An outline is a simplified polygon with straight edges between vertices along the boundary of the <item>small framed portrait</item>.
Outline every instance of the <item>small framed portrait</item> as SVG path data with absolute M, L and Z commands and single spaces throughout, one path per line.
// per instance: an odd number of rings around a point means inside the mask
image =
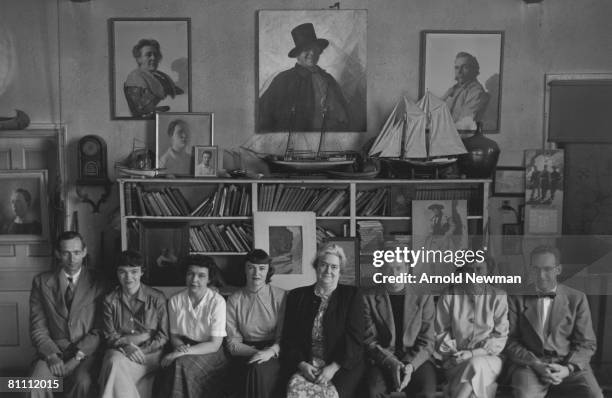
M 189 112 L 191 109 L 190 18 L 113 18 L 108 20 L 109 32 L 110 92 L 111 119 L 131 119 L 136 120 L 153 119 L 156 112 Z
M 143 282 L 152 286 L 184 286 L 184 281 L 183 276 L 179 266 L 180 259 L 189 254 L 189 224 L 181 222 L 143 222 L 141 230 L 141 249 L 145 262 L 145 269 L 143 277 Z
M 522 247 L 523 237 L 523 225 L 519 223 L 515 224 L 502 224 L 502 254 L 507 255 L 520 255 L 523 251 Z
M 315 282 L 316 276 L 313 261 L 316 255 L 316 224 L 314 212 L 254 212 L 254 247 L 266 250 L 272 258 L 272 265 L 276 270 L 271 284 L 287 289 L 303 286 Z
M 197 177 L 217 177 L 219 158 L 218 146 L 195 146 L 194 149 L 195 153 L 194 175 Z
M 157 113 L 156 118 L 156 167 L 160 169 L 163 174 L 169 174 L 181 176 L 193 176 L 192 169 L 195 161 L 194 152 L 194 146 L 213 146 L 213 134 L 214 117 L 213 113 Z
M 504 31 L 449 31 L 427 30 L 421 32 L 421 52 L 420 91 L 421 97 L 428 91 L 445 101 L 458 130 L 475 130 L 477 121 L 482 122 L 484 133 L 498 133 L 500 128 L 501 87 Z
M 294 131 L 299 132 L 341 131 L 346 132 L 366 132 L 367 45 L 367 10 L 263 10 L 258 12 L 258 76 L 257 131 L 261 133 Z M 313 91 L 312 87 L 316 81 L 317 89 Z
M 327 239 L 321 244 L 324 245 L 330 243 L 336 244 L 342 248 L 346 257 L 346 266 L 340 271 L 339 283 L 354 286 L 359 286 L 360 265 L 359 244 L 359 240 L 354 237 L 336 237 Z
M 498 166 L 495 171 L 493 179 L 493 196 L 522 197 L 525 195 L 525 169 L 522 167 L 516 167 Z
M 47 170 L 5 170 L 0 173 L 0 183 L 3 188 L 0 197 L 0 242 L 20 242 L 43 241 L 48 239 L 49 233 L 48 197 L 47 188 Z

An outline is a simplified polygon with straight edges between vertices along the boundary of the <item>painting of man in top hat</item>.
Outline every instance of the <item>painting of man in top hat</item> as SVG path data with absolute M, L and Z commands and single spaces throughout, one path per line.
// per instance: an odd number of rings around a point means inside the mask
M 286 132 L 290 130 L 297 132 L 339 131 L 354 132 L 366 131 L 366 12 L 362 10 L 341 10 L 337 11 L 259 11 L 259 55 L 258 132 Z

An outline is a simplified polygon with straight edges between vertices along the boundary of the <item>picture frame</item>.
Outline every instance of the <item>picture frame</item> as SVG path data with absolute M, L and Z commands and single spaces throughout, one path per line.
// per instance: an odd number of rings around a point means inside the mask
M 296 64 L 300 50 L 312 43 L 324 48 L 314 63 L 325 71 L 319 74 L 325 79 L 328 88 L 325 124 L 325 132 L 367 132 L 367 10 L 259 10 L 257 19 L 258 33 L 256 131 L 260 133 L 277 132 L 321 132 L 322 119 L 317 116 L 322 112 L 314 97 L 311 102 L 293 100 L 297 98 L 306 98 L 302 93 L 284 89 L 290 86 L 300 72 L 307 69 Z
M 192 83 L 191 70 L 191 18 L 109 18 L 108 23 L 109 40 L 110 114 L 112 120 L 140 120 L 153 119 L 156 111 L 191 112 Z M 146 59 L 141 50 L 149 50 L 154 54 L 157 46 L 162 57 Z M 133 56 L 140 49 L 140 57 Z
M 141 251 L 144 257 L 145 268 L 142 281 L 151 286 L 184 286 L 184 281 L 183 276 L 179 266 L 180 259 L 189 254 L 189 224 L 184 222 L 147 221 L 141 223 Z
M 511 224 L 510 222 L 506 224 L 502 224 L 502 241 L 501 248 L 502 254 L 507 255 L 520 255 L 523 253 L 523 249 L 522 245 L 523 241 L 523 225 L 520 223 Z
M 193 176 L 193 168 L 195 160 L 194 153 L 194 146 L 214 146 L 214 114 L 210 112 L 193 113 L 167 112 L 156 114 L 156 168 L 163 169 L 162 174 L 167 174 Z M 180 139 L 183 135 L 187 136 L 184 140 Z
M 493 196 L 512 197 L 523 197 L 525 194 L 525 167 L 503 166 L 497 166 L 493 176 Z
M 49 198 L 47 188 L 48 177 L 47 170 L 2 170 L 0 174 L 0 183 L 3 187 L 4 194 L 0 196 L 0 243 L 19 243 L 47 241 L 49 237 L 49 217 L 48 202 Z
M 220 153 L 217 146 L 194 146 L 194 176 L 199 177 L 216 177 L 217 175 L 220 162 Z
M 356 237 L 334 237 L 323 240 L 322 245 L 333 243 L 342 248 L 346 256 L 346 267 L 342 269 L 340 274 L 339 283 L 354 286 L 359 286 L 360 266 L 359 241 Z
M 483 133 L 498 133 L 500 129 L 503 53 L 504 31 L 442 30 L 423 30 L 421 34 L 420 98 L 428 91 L 446 102 L 452 117 L 458 130 L 476 130 L 475 121 L 482 121 Z M 457 76 L 465 86 L 460 88 L 455 82 L 453 69 L 454 65 L 464 65 L 462 74 Z M 480 72 L 474 77 L 470 70 L 474 71 L 474 59 Z
M 316 218 L 314 212 L 255 212 L 253 217 L 254 227 L 254 247 L 267 251 L 272 258 L 272 265 L 275 269 L 275 274 L 272 279 L 271 284 L 288 290 L 314 283 L 316 279 L 315 269 L 313 265 L 317 250 L 316 239 Z

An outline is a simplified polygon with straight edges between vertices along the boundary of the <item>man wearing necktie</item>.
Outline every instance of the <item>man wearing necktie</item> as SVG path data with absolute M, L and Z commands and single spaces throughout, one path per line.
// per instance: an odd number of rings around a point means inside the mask
M 95 363 L 95 355 L 100 342 L 98 309 L 103 292 L 103 286 L 99 278 L 90 270 L 82 266 L 87 253 L 87 248 L 78 232 L 66 231 L 59 236 L 55 252 L 60 268 L 37 275 L 34 280 L 30 297 L 30 330 L 32 342 L 38 357 L 32 375 L 34 379 L 47 379 L 55 377 L 63 377 L 64 396 L 71 398 L 84 398 L 92 396 L 90 389 L 92 382 L 92 368 Z M 31 397 L 52 397 L 52 393 L 47 390 L 33 390 Z
M 596 349 L 596 340 L 593 330 L 590 311 L 585 294 L 579 291 L 558 283 L 557 279 L 561 272 L 559 249 L 549 246 L 541 246 L 534 249 L 531 254 L 531 264 L 536 276 L 536 282 L 531 294 L 513 296 L 509 298 L 509 312 L 510 332 L 505 352 L 512 363 L 510 369 L 512 379 L 513 393 L 516 398 L 535 398 L 548 396 L 587 397 L 604 397 L 590 367 L 589 362 Z

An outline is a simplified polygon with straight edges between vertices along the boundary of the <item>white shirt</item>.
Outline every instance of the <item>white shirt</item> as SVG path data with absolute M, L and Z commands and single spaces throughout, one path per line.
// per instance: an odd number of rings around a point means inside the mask
M 168 304 L 168 311 L 170 327 L 170 333 L 180 335 L 199 342 L 203 342 L 207 341 L 212 337 L 226 337 L 226 303 L 222 296 L 209 288 L 198 305 L 194 308 L 186 290 L 184 290 L 171 297 Z
M 79 278 L 82 270 L 82 266 L 75 274 L 71 275 L 67 274 L 64 270 L 63 273 L 66 279 L 66 285 L 67 287 L 68 279 L 68 278 L 72 278 L 73 284 L 73 286 L 76 286 L 78 283 Z

